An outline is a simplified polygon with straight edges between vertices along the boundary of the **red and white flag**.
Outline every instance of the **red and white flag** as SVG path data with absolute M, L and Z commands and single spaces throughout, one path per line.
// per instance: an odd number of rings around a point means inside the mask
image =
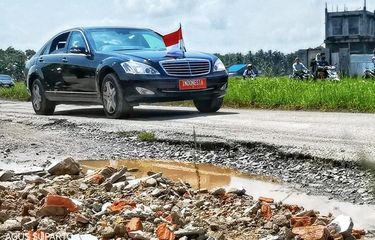
M 165 44 L 167 48 L 167 55 L 178 56 L 182 55 L 183 57 L 184 55 L 185 50 L 186 51 L 183 39 L 182 32 L 182 28 L 180 23 L 180 26 L 178 30 L 176 31 L 163 36 L 163 39 Z

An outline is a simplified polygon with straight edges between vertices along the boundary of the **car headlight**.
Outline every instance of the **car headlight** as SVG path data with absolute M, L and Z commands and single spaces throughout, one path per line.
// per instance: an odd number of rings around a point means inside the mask
M 226 71 L 225 65 L 223 63 L 220 59 L 217 59 L 215 62 L 213 70 L 215 72 L 222 71 Z
M 155 75 L 159 75 L 160 73 L 154 68 L 149 65 L 131 60 L 126 62 L 121 63 L 121 65 L 125 71 L 126 73 L 133 74 Z

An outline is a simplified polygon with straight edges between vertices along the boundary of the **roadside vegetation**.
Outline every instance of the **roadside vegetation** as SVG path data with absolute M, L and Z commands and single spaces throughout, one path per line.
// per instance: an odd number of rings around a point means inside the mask
M 375 80 L 364 80 L 360 78 L 343 78 L 340 82 L 322 81 L 301 81 L 288 79 L 287 77 L 260 77 L 254 80 L 243 80 L 238 77 L 229 79 L 229 88 L 224 103 L 225 107 L 238 108 L 254 108 L 273 109 L 296 110 L 342 111 L 351 112 L 375 112 Z M 15 86 L 11 88 L 0 88 L 0 99 L 6 99 L 26 101 L 30 99 L 23 82 L 16 82 Z M 192 102 L 173 103 L 173 105 L 185 105 L 192 106 Z
M 3 87 L 0 87 L 0 99 L 16 100 L 23 101 L 28 101 L 30 98 L 29 94 L 27 92 L 26 86 L 24 82 L 15 82 L 15 85 L 12 87 L 7 88 Z
M 308 110 L 337 111 L 364 112 L 375 112 L 375 81 L 367 80 L 366 81 L 359 78 L 345 78 L 338 82 L 326 81 L 301 81 L 288 79 L 287 77 L 261 77 L 254 80 L 243 80 L 240 78 L 232 78 L 229 82 L 229 90 L 225 98 L 225 106 L 237 108 L 260 108 L 275 109 Z
M 137 138 L 139 141 L 148 142 L 152 142 L 156 140 L 155 134 L 152 132 L 140 132 L 139 134 L 138 132 Z

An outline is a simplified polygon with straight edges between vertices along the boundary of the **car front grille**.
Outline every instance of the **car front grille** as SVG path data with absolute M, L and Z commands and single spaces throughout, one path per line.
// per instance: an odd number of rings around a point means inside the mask
M 168 75 L 173 76 L 183 77 L 198 76 L 205 75 L 210 73 L 211 65 L 210 61 L 209 60 L 199 59 L 178 59 L 176 60 L 169 60 L 161 61 L 160 64 L 161 66 Z

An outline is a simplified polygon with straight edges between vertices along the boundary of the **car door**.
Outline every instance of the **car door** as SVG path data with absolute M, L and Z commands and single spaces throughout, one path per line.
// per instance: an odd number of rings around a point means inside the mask
M 70 33 L 71 32 L 66 32 L 61 34 L 56 37 L 47 45 L 42 54 L 38 57 L 37 62 L 38 67 L 41 71 L 43 76 L 42 77 L 42 83 L 44 86 L 46 91 L 64 91 L 66 87 L 65 86 L 63 77 L 62 73 L 64 56 L 66 55 L 66 42 Z
M 64 80 L 69 87 L 68 90 L 74 92 L 83 92 L 92 93 L 96 92 L 95 75 L 97 63 L 95 61 L 92 54 L 90 52 L 89 48 L 82 32 L 78 31 L 73 31 L 70 36 L 67 49 L 68 49 L 68 53 L 66 56 L 66 62 L 64 63 L 63 76 Z

